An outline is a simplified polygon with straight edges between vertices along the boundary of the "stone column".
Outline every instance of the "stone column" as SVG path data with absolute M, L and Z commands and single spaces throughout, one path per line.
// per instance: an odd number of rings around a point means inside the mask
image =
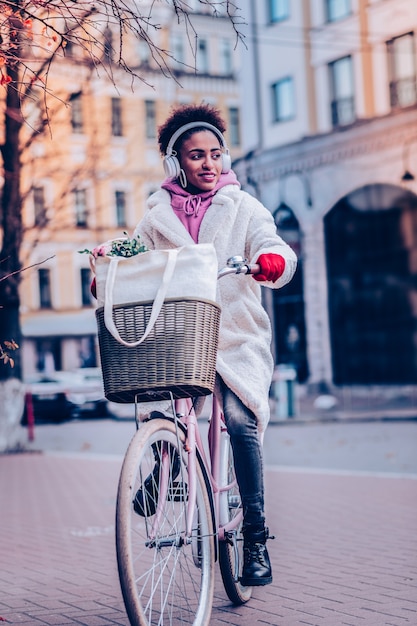
M 323 383 L 330 386 L 332 382 L 332 373 L 327 293 L 327 280 L 324 241 L 323 219 L 319 219 L 308 223 L 304 227 L 304 289 L 307 336 L 307 351 L 310 374 L 309 384 L 317 387 Z

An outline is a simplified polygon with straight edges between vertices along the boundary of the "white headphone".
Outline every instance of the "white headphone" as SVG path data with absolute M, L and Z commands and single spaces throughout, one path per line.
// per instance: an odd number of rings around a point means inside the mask
M 202 127 L 210 130 L 217 135 L 220 140 L 223 149 L 222 156 L 222 173 L 228 173 L 231 168 L 231 159 L 226 142 L 221 132 L 214 126 L 206 122 L 190 122 L 179 128 L 172 136 L 168 144 L 165 157 L 164 157 L 163 162 L 164 170 L 167 177 L 176 178 L 180 176 L 181 170 L 180 164 L 173 147 L 178 138 L 183 134 L 190 129 Z

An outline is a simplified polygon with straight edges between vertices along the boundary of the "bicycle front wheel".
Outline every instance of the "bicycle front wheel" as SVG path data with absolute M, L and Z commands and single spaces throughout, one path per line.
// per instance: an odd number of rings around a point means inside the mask
M 232 448 L 228 434 L 223 432 L 221 443 L 220 466 L 220 485 L 221 491 L 219 508 L 220 524 L 223 526 L 232 521 L 236 522 L 235 527 L 230 536 L 219 542 L 219 563 L 224 587 L 228 597 L 235 605 L 241 605 L 247 602 L 251 598 L 253 588 L 249 586 L 243 586 L 240 581 L 243 564 L 243 545 L 242 522 L 237 523 L 237 516 L 241 511 L 241 501 L 239 489 L 236 480 Z
M 208 626 L 213 602 L 215 549 L 212 517 L 209 497 L 202 469 L 197 461 L 196 478 L 188 474 L 188 455 L 185 449 L 186 436 L 180 428 L 178 438 L 175 425 L 170 419 L 154 418 L 141 426 L 130 443 L 122 468 L 119 482 L 116 511 L 116 546 L 120 583 L 127 613 L 132 626 L 169 625 L 183 625 Z M 191 538 L 186 536 L 186 520 L 189 513 L 188 495 L 192 480 L 196 480 L 196 504 L 193 518 Z

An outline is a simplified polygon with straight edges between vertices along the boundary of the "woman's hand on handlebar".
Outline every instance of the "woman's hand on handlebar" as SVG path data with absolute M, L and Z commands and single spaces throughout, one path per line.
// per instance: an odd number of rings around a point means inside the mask
M 263 282 L 267 281 L 274 282 L 283 274 L 285 267 L 285 260 L 281 255 L 273 253 L 269 253 L 260 255 L 256 264 L 249 264 L 247 260 L 240 256 L 234 256 L 228 259 L 227 266 L 219 271 L 218 278 L 231 274 L 249 274 L 253 275 L 254 279 L 259 282 Z
M 254 279 L 260 282 L 265 281 L 275 282 L 283 274 L 285 267 L 285 259 L 281 255 L 273 253 L 261 254 L 257 261 L 260 269 Z

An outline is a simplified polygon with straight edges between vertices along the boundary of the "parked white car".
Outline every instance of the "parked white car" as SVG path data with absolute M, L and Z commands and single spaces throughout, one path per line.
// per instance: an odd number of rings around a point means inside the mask
M 104 395 L 104 390 L 102 376 L 100 368 L 81 368 L 75 371 L 56 371 L 49 373 L 42 372 L 31 375 L 25 380 L 27 393 L 33 408 L 35 423 L 50 422 L 61 422 L 73 418 L 97 418 L 109 416 L 109 404 Z M 22 424 L 27 424 L 27 406 L 22 420 Z
M 82 368 L 72 372 L 60 372 L 63 378 L 67 377 L 68 385 L 67 398 L 73 407 L 73 417 L 77 418 L 96 417 L 104 417 L 108 415 L 108 402 L 104 395 L 104 389 L 102 375 L 100 368 Z
M 25 379 L 26 392 L 25 407 L 21 422 L 23 426 L 29 423 L 29 415 L 33 415 L 34 423 L 60 423 L 71 419 L 73 414 L 73 404 L 68 400 L 67 393 L 67 385 L 58 377 L 53 373 L 49 374 L 43 373 L 36 373 Z

